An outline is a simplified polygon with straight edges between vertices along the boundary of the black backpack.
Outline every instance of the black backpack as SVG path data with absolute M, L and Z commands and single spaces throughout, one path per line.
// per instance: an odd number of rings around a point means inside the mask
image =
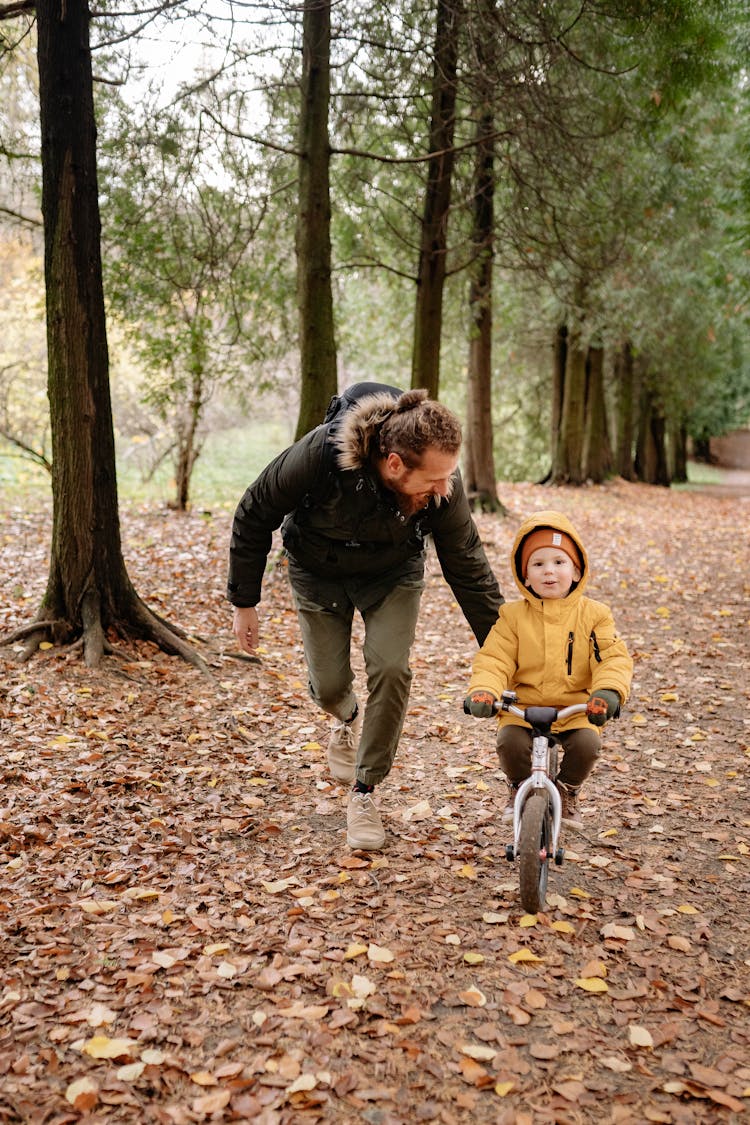
M 345 414 L 365 397 L 377 394 L 387 394 L 395 400 L 403 394 L 403 390 L 394 386 L 382 383 L 366 381 L 354 384 L 331 398 L 322 424 L 327 430 L 317 477 L 314 487 L 306 496 L 303 502 L 303 507 L 307 508 L 326 499 L 333 483 L 335 471 L 335 438 Z

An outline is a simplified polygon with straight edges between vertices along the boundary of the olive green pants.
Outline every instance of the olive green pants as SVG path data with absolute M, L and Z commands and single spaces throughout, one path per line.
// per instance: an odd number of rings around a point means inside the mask
M 601 741 L 598 732 L 592 728 L 576 728 L 555 735 L 564 753 L 559 770 L 558 780 L 574 789 L 580 786 L 592 770 L 600 753 Z M 512 724 L 499 727 L 496 746 L 501 767 L 511 783 L 518 784 L 530 775 L 532 734 L 530 728 Z
M 365 630 L 363 652 L 368 692 L 356 762 L 356 779 L 373 786 L 383 780 L 391 769 L 406 715 L 412 676 L 409 659 L 416 629 L 423 583 L 416 582 L 396 587 L 377 603 L 361 612 Z M 351 665 L 352 626 L 355 607 L 344 591 L 335 609 L 320 606 L 293 589 L 308 671 L 310 695 L 320 708 L 341 720 L 348 720 L 353 714 L 358 703 L 353 690 L 354 677 Z

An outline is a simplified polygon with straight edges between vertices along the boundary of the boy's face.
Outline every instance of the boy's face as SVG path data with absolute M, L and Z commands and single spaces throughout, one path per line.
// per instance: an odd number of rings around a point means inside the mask
M 525 585 L 542 599 L 557 599 L 566 597 L 570 591 L 571 585 L 581 577 L 579 568 L 565 552 L 556 547 L 541 547 L 534 551 L 528 559 L 525 581 Z

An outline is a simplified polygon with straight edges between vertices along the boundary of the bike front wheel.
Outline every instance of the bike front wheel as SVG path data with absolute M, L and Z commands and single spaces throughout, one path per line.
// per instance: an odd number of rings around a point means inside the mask
M 519 865 L 520 899 L 524 910 L 532 914 L 536 913 L 544 907 L 549 867 L 550 850 L 552 846 L 552 819 L 547 792 L 534 792 L 526 801 L 522 811 L 518 853 Z

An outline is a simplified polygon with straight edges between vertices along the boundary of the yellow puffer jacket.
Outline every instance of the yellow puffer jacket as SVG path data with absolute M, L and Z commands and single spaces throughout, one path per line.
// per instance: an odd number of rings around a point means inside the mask
M 519 528 L 511 553 L 511 569 L 523 599 L 503 604 L 496 622 L 474 660 L 469 691 L 487 690 L 499 699 L 504 689 L 517 691 L 519 706 L 541 705 L 564 706 L 587 700 L 592 691 L 605 688 L 619 693 L 621 705 L 629 696 L 633 664 L 624 642 L 618 635 L 610 608 L 584 595 L 589 575 L 588 556 L 577 532 L 568 518 L 559 511 L 536 512 Z M 520 564 L 522 542 L 534 529 L 547 527 L 564 532 L 572 538 L 578 548 L 583 563 L 581 578 L 566 598 L 559 599 L 540 599 L 524 584 Z M 556 731 L 589 726 L 586 714 L 578 714 L 556 726 Z M 501 712 L 500 724 L 525 725 L 523 721 L 506 712 Z

